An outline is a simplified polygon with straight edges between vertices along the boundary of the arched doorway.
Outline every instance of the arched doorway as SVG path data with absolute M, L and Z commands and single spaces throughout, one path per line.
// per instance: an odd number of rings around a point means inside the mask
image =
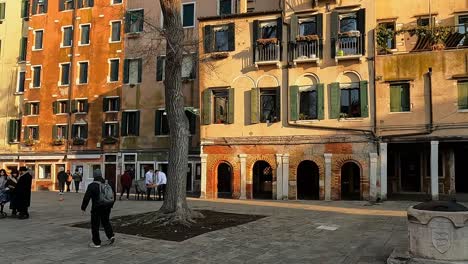
M 352 162 L 347 162 L 342 166 L 341 171 L 341 200 L 360 200 L 360 195 L 361 191 L 360 184 L 361 186 L 360 177 L 360 167 L 356 163 Z
M 317 165 L 312 161 L 306 160 L 307 161 L 302 161 L 299 165 L 297 169 L 297 199 L 304 200 L 319 200 L 319 169 Z
M 232 196 L 232 169 L 231 165 L 225 162 L 223 162 L 218 165 L 217 172 L 217 188 L 218 198 L 231 198 Z
M 254 164 L 253 171 L 253 199 L 272 199 L 272 190 L 273 170 L 269 163 L 265 161 L 258 161 Z

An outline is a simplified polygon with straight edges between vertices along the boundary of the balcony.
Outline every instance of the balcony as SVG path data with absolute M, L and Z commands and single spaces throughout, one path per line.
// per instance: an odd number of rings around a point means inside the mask
M 254 48 L 255 50 L 255 66 L 257 67 L 261 65 L 269 65 L 276 64 L 280 67 L 280 45 L 276 39 L 259 39 L 256 44 Z
M 311 62 L 313 63 L 317 63 L 319 62 L 320 54 L 322 51 L 321 49 L 319 40 L 317 39 L 318 40 L 303 41 L 299 41 L 295 43 L 292 43 L 292 53 L 294 65 L 297 65 L 297 63 L 307 63 Z
M 363 44 L 360 32 L 358 31 L 353 31 L 342 34 L 339 35 L 336 44 L 336 53 L 335 57 L 336 61 L 343 60 L 356 59 L 360 59 L 362 56 Z

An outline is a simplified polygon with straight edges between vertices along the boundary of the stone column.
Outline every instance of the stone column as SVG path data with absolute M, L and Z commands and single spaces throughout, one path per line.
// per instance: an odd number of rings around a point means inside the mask
M 283 181 L 283 173 L 282 158 L 282 154 L 276 154 L 276 162 L 277 166 L 276 173 L 276 198 L 277 200 L 281 200 L 283 195 L 282 189 Z
M 325 199 L 326 201 L 330 201 L 331 199 L 331 185 L 332 171 L 331 166 L 332 154 L 328 153 L 326 153 L 324 154 L 325 162 Z
M 283 157 L 282 161 L 283 161 L 282 167 L 283 171 L 283 176 L 282 195 L 282 200 L 288 200 L 289 186 L 289 154 L 284 154 Z
M 387 184 L 388 183 L 387 174 L 388 167 L 387 166 L 387 143 L 380 143 L 380 187 L 381 185 L 380 193 L 380 197 L 382 200 L 386 200 L 387 198 L 388 189 Z
M 431 191 L 432 199 L 434 200 L 438 200 L 439 198 L 438 173 L 438 162 L 439 142 L 437 141 L 431 141 L 431 160 L 430 158 L 431 165 L 430 163 L 431 172 L 430 170 L 431 176 Z
M 456 181 L 455 160 L 455 154 L 454 149 L 450 149 L 450 150 L 448 153 L 448 165 L 449 169 L 450 185 L 450 189 L 449 194 L 452 195 L 456 193 L 456 185 L 455 179 Z
M 370 159 L 369 177 L 370 183 L 370 200 L 372 201 L 376 201 L 377 199 L 377 184 L 376 186 L 377 178 L 377 161 L 378 157 L 377 153 L 369 153 Z
M 200 155 L 201 159 L 201 179 L 200 183 L 201 191 L 200 198 L 202 199 L 206 199 L 206 193 L 207 175 L 207 154 L 202 154 Z
M 240 199 L 246 199 L 246 179 L 247 175 L 246 166 L 246 161 L 247 155 L 245 154 L 239 154 L 240 164 L 240 175 L 241 177 L 240 182 L 241 186 L 240 191 Z

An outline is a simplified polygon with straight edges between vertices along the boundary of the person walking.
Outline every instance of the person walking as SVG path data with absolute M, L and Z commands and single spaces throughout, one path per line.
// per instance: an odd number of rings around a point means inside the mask
M 147 200 L 152 200 L 150 196 L 151 195 L 151 191 L 156 188 L 155 182 L 153 176 L 154 178 L 154 172 L 153 168 L 149 168 L 145 175 L 145 183 L 147 190 Z
M 132 178 L 130 174 L 130 171 L 127 169 L 122 175 L 120 179 L 121 183 L 121 187 L 122 189 L 121 194 L 119 198 L 119 200 L 122 200 L 122 197 L 125 192 L 126 192 L 127 196 L 127 200 L 129 200 L 129 197 L 130 189 L 132 185 Z
M 4 213 L 4 206 L 8 201 L 9 203 L 9 189 L 7 186 L 8 176 L 5 170 L 4 169 L 0 169 L 0 218 L 5 217 L 6 215 L 6 213 Z
M 70 170 L 67 170 L 66 174 L 67 174 L 66 184 L 67 188 L 67 190 L 65 191 L 70 192 L 70 187 L 71 183 L 73 180 Z
M 57 176 L 57 179 L 59 183 L 59 193 L 62 194 L 64 193 L 65 189 L 65 185 L 68 178 L 68 176 L 66 172 L 65 172 L 63 167 L 60 167 L 59 172 Z
M 107 244 L 111 245 L 115 242 L 115 238 L 112 226 L 110 222 L 110 215 L 113 205 L 113 199 L 112 201 L 113 194 L 109 192 L 109 188 L 112 193 L 112 188 L 106 183 L 102 176 L 95 176 L 93 182 L 88 186 L 84 197 L 82 202 L 81 209 L 84 214 L 91 199 L 92 202 L 91 217 L 91 222 L 92 242 L 88 245 L 92 248 L 99 248 L 101 245 L 101 241 L 100 237 L 99 230 L 101 223 L 104 228 L 105 233 L 108 239 Z
M 75 190 L 77 194 L 79 191 L 79 186 L 82 180 L 82 175 L 79 170 L 80 169 L 76 168 L 74 174 L 72 176 L 75 186 Z
M 166 198 L 166 188 L 167 178 L 165 173 L 159 170 L 156 170 L 156 183 L 158 191 L 158 200 L 160 201 Z
M 30 207 L 31 197 L 32 176 L 29 173 L 27 167 L 20 167 L 20 175 L 18 178 L 16 189 L 16 199 L 17 199 L 16 203 L 17 209 L 19 213 L 19 219 L 28 219 L 29 215 L 28 208 Z
M 16 189 L 18 178 L 19 172 L 15 169 L 14 168 L 11 172 L 10 176 L 8 176 L 6 186 L 9 190 L 10 202 L 10 210 L 12 210 L 12 217 L 17 217 L 17 205 L 16 200 L 17 202 L 16 195 Z

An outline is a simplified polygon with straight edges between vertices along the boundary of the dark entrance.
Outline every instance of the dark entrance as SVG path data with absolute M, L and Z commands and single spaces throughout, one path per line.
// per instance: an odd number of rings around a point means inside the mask
M 254 164 L 253 171 L 253 199 L 272 199 L 272 188 L 273 170 L 271 166 L 265 161 L 258 161 Z
M 401 187 L 403 192 L 421 192 L 421 152 L 400 152 L 401 172 Z
M 218 182 L 217 186 L 218 190 L 218 198 L 231 198 L 232 196 L 232 167 L 227 163 L 223 162 L 218 165 L 218 172 L 217 170 L 218 177 Z
M 358 165 L 353 162 L 347 162 L 342 166 L 341 171 L 341 200 L 360 200 L 360 169 Z
M 467 163 L 468 157 L 468 146 L 458 148 L 455 152 L 455 187 L 456 193 L 468 193 L 468 161 Z
M 297 198 L 303 200 L 319 200 L 319 169 L 317 165 L 312 161 L 305 160 L 301 162 L 298 167 L 297 172 Z
M 112 188 L 115 195 L 116 187 L 116 164 L 105 164 L 105 171 L 104 175 L 109 184 Z

